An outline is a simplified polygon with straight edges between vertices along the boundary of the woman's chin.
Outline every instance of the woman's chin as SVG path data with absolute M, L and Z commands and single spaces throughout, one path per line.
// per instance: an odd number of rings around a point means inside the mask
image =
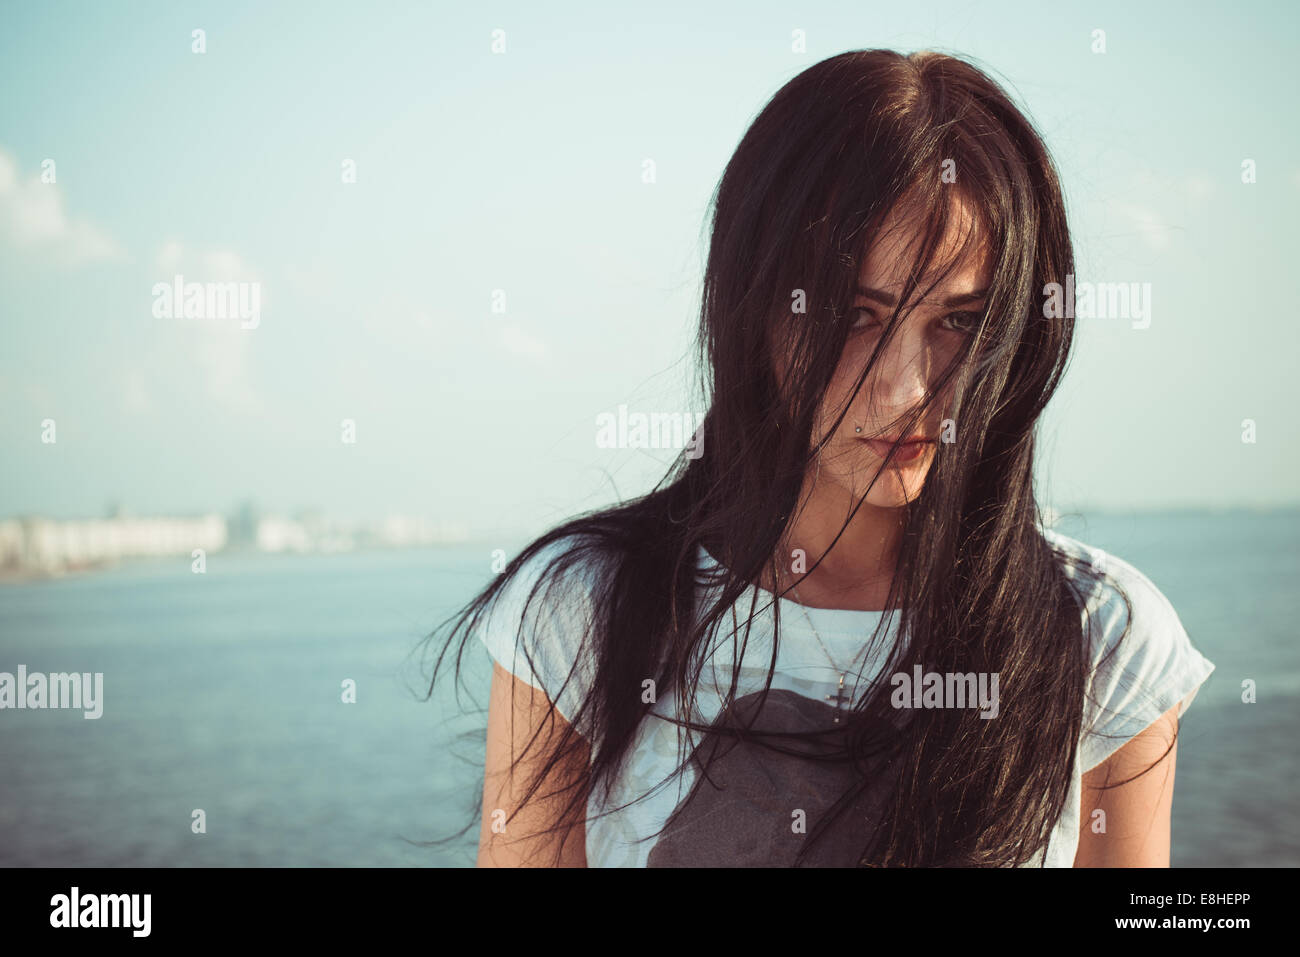
M 874 492 L 867 497 L 866 505 L 878 508 L 902 508 L 915 499 L 915 495 L 909 497 L 902 494 L 894 495 L 886 495 L 878 494 Z
M 879 477 L 869 491 L 864 487 L 858 490 L 856 498 L 861 498 L 865 493 L 867 505 L 880 508 L 902 508 L 919 497 L 924 483 L 924 474 L 913 476 L 903 476 L 888 473 Z

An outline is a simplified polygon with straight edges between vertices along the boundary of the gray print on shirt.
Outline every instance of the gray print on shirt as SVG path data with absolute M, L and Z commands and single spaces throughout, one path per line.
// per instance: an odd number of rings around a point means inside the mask
M 836 708 L 789 691 L 773 689 L 759 712 L 760 692 L 740 697 L 717 722 L 725 726 L 749 726 L 751 731 L 771 734 L 819 732 L 818 737 L 764 737 L 761 742 L 737 739 L 727 734 L 706 733 L 695 756 L 696 781 L 689 795 L 677 807 L 646 861 L 649 867 L 856 867 L 887 794 L 887 771 L 878 760 L 868 781 L 814 841 L 817 826 L 858 781 L 845 757 L 847 726 L 835 724 Z M 806 815 L 806 834 L 792 828 L 796 809 Z

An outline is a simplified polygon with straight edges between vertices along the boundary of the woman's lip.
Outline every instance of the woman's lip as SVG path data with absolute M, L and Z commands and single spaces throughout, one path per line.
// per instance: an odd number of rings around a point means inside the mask
M 919 439 L 898 443 L 898 450 L 894 454 L 892 461 L 897 462 L 909 461 L 919 458 L 934 440 Z M 883 459 L 889 455 L 895 444 L 889 441 L 867 439 L 866 443 L 871 447 L 873 451 Z

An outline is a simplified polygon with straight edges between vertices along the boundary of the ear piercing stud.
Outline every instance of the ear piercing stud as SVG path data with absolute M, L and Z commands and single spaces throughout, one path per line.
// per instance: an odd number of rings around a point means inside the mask
M 856 433 L 861 433 L 862 431 L 862 426 L 858 426 L 854 428 Z

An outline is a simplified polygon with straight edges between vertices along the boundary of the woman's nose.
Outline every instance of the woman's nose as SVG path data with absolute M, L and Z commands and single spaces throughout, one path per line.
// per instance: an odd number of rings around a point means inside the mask
M 908 334 L 905 329 L 899 328 L 890 342 L 886 344 L 877 360 L 873 393 L 876 402 L 883 407 L 881 411 L 892 410 L 901 413 L 923 401 L 927 391 L 931 362 L 930 350 L 922 339 Z

